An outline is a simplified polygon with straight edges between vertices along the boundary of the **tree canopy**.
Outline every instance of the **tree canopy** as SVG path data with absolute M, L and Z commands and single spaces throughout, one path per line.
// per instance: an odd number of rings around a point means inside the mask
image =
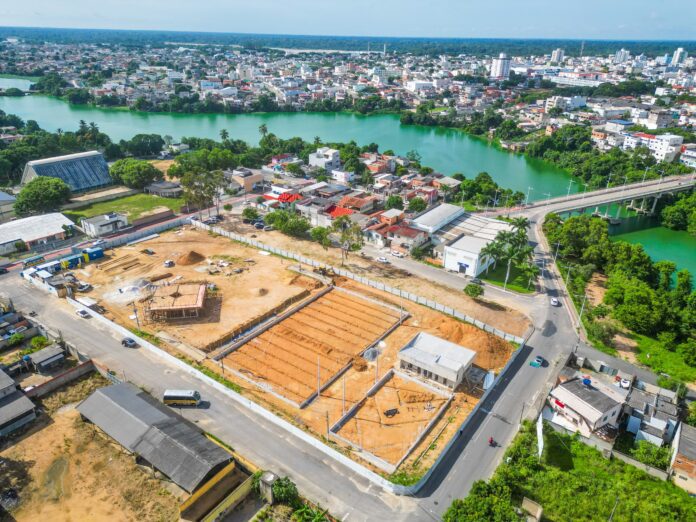
M 17 196 L 14 206 L 15 212 L 19 215 L 25 215 L 33 213 L 42 213 L 57 210 L 61 205 L 69 200 L 71 193 L 70 189 L 66 183 L 58 178 L 44 177 L 40 176 L 35 178 L 25 185 Z
M 123 184 L 131 188 L 141 189 L 155 181 L 159 181 L 163 179 L 162 172 L 147 161 L 130 158 L 117 160 L 110 168 L 110 174 L 114 182 Z

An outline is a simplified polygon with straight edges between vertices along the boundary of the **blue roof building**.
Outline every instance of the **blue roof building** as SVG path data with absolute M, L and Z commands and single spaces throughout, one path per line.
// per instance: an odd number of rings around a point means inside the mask
M 27 162 L 22 177 L 22 185 L 26 184 L 38 176 L 58 178 L 64 181 L 70 188 L 72 192 L 84 192 L 112 184 L 107 163 L 102 154 L 97 151 L 85 152 L 31 161 Z

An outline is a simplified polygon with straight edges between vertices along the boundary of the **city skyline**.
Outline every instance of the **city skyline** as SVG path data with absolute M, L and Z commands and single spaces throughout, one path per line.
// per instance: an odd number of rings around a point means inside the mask
M 268 0 L 260 0 L 252 5 L 236 1 L 206 0 L 195 11 L 183 0 L 140 2 L 133 0 L 100 2 L 98 11 L 89 0 L 71 0 L 71 10 L 46 0 L 28 0 L 10 7 L 0 7 L 0 18 L 5 26 L 98 29 L 118 29 L 330 36 L 444 38 L 590 39 L 605 40 L 694 40 L 696 33 L 688 20 L 696 19 L 696 5 L 682 0 L 666 0 L 660 10 L 652 9 L 652 4 L 644 0 L 631 3 L 631 10 L 626 9 L 627 3 L 622 1 L 607 4 L 598 0 L 587 0 L 580 11 L 568 2 L 551 4 L 546 0 L 532 0 L 523 4 L 506 0 L 490 5 L 465 2 L 456 6 L 445 0 L 434 0 L 427 5 L 411 0 L 399 2 L 387 1 L 377 4 L 363 0 L 351 2 L 300 0 L 291 4 Z

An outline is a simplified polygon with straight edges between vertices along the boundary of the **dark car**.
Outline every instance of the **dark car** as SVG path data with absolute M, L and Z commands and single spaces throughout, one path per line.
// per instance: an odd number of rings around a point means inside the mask
M 0 267 L 0 275 L 5 274 L 7 274 L 9 272 L 7 268 L 3 267 Z
M 472 278 L 470 282 L 473 284 L 479 285 L 483 285 L 483 281 L 481 279 L 474 277 L 476 278 Z
M 130 348 L 137 346 L 137 342 L 134 339 L 126 337 L 121 342 L 122 346 Z

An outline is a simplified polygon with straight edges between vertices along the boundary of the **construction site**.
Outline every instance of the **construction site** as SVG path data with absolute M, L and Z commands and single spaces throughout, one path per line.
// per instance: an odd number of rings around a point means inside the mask
M 78 269 L 80 279 L 89 281 L 95 289 L 89 294 L 106 310 L 105 315 L 123 326 L 138 329 L 155 338 L 162 349 L 191 358 L 242 389 L 244 395 L 297 426 L 333 444 L 364 465 L 382 473 L 404 472 L 417 474 L 428 468 L 483 395 L 486 375 L 502 370 L 515 349 L 511 344 L 491 334 L 432 309 L 321 269 L 314 269 L 204 231 L 187 227 L 110 251 L 103 262 Z M 473 363 L 460 371 L 465 377 L 448 388 L 428 371 L 416 374 L 405 369 L 399 354 L 418 333 L 425 332 L 472 354 Z

